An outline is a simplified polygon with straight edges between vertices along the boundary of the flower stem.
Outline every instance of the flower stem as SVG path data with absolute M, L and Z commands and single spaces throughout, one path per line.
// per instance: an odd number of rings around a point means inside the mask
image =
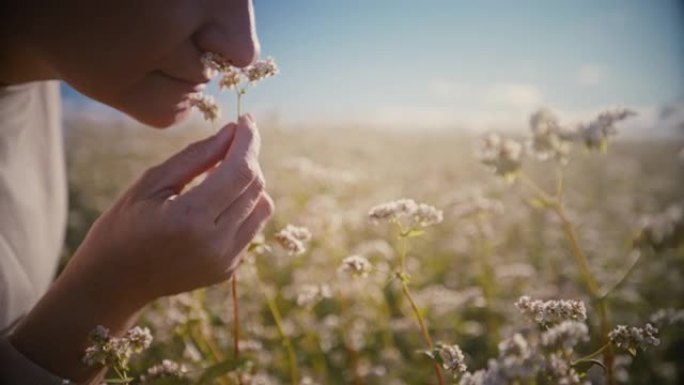
M 605 301 L 599 290 L 599 287 L 590 269 L 587 258 L 580 246 L 577 234 L 574 226 L 568 217 L 565 209 L 563 200 L 564 196 L 562 170 L 558 172 L 557 194 L 553 197 L 543 189 L 536 184 L 532 179 L 525 174 L 521 172 L 521 180 L 528 186 L 537 193 L 539 198 L 544 200 L 561 221 L 561 225 L 572 255 L 579 269 L 587 289 L 591 298 L 598 310 L 600 323 L 601 337 L 603 345 L 607 345 L 603 351 L 603 358 L 606 369 L 606 381 L 608 385 L 615 385 L 613 370 L 614 354 L 612 346 L 608 342 L 608 334 L 610 330 L 610 325 L 608 309 Z
M 236 360 L 239 359 L 240 350 L 239 346 L 240 336 L 240 331 L 239 308 L 239 304 L 237 292 L 237 273 L 234 273 L 231 281 L 232 303 L 233 307 L 234 339 L 234 356 Z
M 400 235 L 400 259 L 401 263 L 400 280 L 402 288 L 402 292 L 409 302 L 422 334 L 423 339 L 429 349 L 433 349 L 433 343 L 428 330 L 425 324 L 425 322 L 413 298 L 408 285 L 408 274 L 406 268 L 407 237 L 404 235 Z M 439 364 L 435 363 L 434 365 L 435 375 L 437 376 L 438 382 L 441 385 L 445 384 L 443 376 Z M 403 230 L 400 234 L 404 234 Z
M 591 359 L 604 351 L 609 345 L 609 343 L 605 344 L 595 351 L 589 354 L 575 360 L 572 364 L 573 365 L 590 360 Z
M 257 283 L 266 300 L 268 306 L 277 328 L 281 340 L 287 351 L 290 369 L 290 374 L 292 385 L 299 385 L 299 372 L 297 364 L 296 357 L 293 346 L 284 329 L 282 318 L 274 299 L 269 295 L 265 285 L 259 275 L 258 267 L 255 264 L 255 275 Z

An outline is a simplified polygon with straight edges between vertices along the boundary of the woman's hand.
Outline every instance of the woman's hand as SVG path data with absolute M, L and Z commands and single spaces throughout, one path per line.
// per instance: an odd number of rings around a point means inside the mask
M 264 190 L 264 180 L 257 160 L 260 144 L 258 132 L 249 117 L 242 117 L 237 125 L 229 124 L 214 136 L 191 145 L 163 163 L 149 170 L 96 222 L 65 272 L 76 269 L 79 274 L 95 275 L 112 280 L 112 285 L 119 286 L 118 292 L 138 299 L 144 303 L 160 296 L 177 293 L 220 282 L 230 277 L 240 261 L 239 256 L 273 212 L 273 203 Z M 184 186 L 197 176 L 215 166 L 210 174 L 198 185 L 185 192 L 181 192 Z
M 94 372 L 80 363 L 89 332 L 100 323 L 116 333 L 126 329 L 142 306 L 158 297 L 218 283 L 230 277 L 240 262 L 241 254 L 272 214 L 274 204 L 264 190 L 264 181 L 258 162 L 260 136 L 250 116 L 242 116 L 236 124 L 228 124 L 214 136 L 193 144 L 161 164 L 148 170 L 92 227 L 83 243 L 52 287 L 16 330 L 11 339 L 16 348 L 35 362 L 57 374 L 77 380 L 91 378 Z M 200 183 L 184 192 L 184 187 L 196 177 L 209 170 L 209 175 Z M 45 343 L 56 344 L 60 349 L 44 349 Z

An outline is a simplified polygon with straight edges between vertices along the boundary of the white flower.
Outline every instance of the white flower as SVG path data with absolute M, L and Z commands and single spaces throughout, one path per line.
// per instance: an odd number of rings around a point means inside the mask
M 338 270 L 340 272 L 356 278 L 365 278 L 372 270 L 372 265 L 366 257 L 358 255 L 352 255 L 343 259 L 341 264 Z
M 492 169 L 498 175 L 510 180 L 515 178 L 522 165 L 523 147 L 519 142 L 509 139 L 503 139 L 497 134 L 492 133 L 488 135 L 482 140 L 480 148 L 479 157 L 481 162 Z
M 557 323 L 565 320 L 586 321 L 586 309 L 584 303 L 578 300 L 551 300 L 545 301 L 537 300 L 533 300 L 528 296 L 522 296 L 514 305 L 529 319 L 542 325 Z
M 432 350 L 424 352 L 427 356 L 434 360 L 446 370 L 459 374 L 465 373 L 468 367 L 464 364 L 465 359 L 461 349 L 458 345 L 448 345 L 441 343 L 437 343 L 435 347 Z
M 557 350 L 561 349 L 566 350 L 572 350 L 578 343 L 586 341 L 589 339 L 587 326 L 584 322 L 570 321 L 564 321 L 559 324 L 552 327 L 544 332 L 541 336 L 541 345 L 545 348 L 551 350 Z
M 411 199 L 401 199 L 375 206 L 369 210 L 369 219 L 376 224 L 381 221 L 387 221 L 391 223 L 397 223 L 405 229 L 414 229 L 422 227 L 426 227 L 440 223 L 443 219 L 443 212 L 434 207 L 423 203 L 419 204 Z
M 296 299 L 297 305 L 307 307 L 312 307 L 323 299 L 332 297 L 332 292 L 330 288 L 327 284 L 311 285 L 313 284 L 305 284 L 300 287 L 299 292 Z
M 244 69 L 244 72 L 249 81 L 253 83 L 260 81 L 264 79 L 278 74 L 279 70 L 273 58 L 268 58 L 265 60 L 260 60 L 255 62 L 255 63 Z
M 187 372 L 187 368 L 182 364 L 167 359 L 163 359 L 162 363 L 153 366 L 148 369 L 145 374 L 140 377 L 140 383 L 143 384 L 152 383 L 159 379 L 164 378 L 172 377 L 179 378 L 183 378 Z
M 628 109 L 615 109 L 605 111 L 599 114 L 597 118 L 590 122 L 579 127 L 578 132 L 578 138 L 583 141 L 586 147 L 590 149 L 599 149 L 604 150 L 607 145 L 607 141 L 610 136 L 614 136 L 617 132 L 614 126 L 615 123 L 637 114 L 633 111 Z
M 659 330 L 648 323 L 642 328 L 634 326 L 618 325 L 608 335 L 609 339 L 619 348 L 628 349 L 633 355 L 637 348 L 645 349 L 649 346 L 655 346 L 659 345 L 660 341 L 656 336 Z
M 298 255 L 304 253 L 306 250 L 305 243 L 309 241 L 312 237 L 310 231 L 303 227 L 299 227 L 288 224 L 287 226 L 274 235 L 274 239 L 287 251 L 293 255 Z
M 235 68 L 231 67 L 224 71 L 223 70 L 222 76 L 219 82 L 220 89 L 230 89 L 234 88 L 239 85 L 242 79 L 242 73 Z
M 197 108 L 203 115 L 204 119 L 213 122 L 220 118 L 220 111 L 218 106 L 213 96 L 209 95 L 204 95 L 200 93 L 195 93 L 190 96 L 189 101 L 191 106 Z

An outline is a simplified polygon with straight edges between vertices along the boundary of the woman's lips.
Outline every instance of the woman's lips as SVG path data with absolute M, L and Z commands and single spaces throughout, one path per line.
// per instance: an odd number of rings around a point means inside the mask
M 159 71 L 160 74 L 172 81 L 178 84 L 185 86 L 188 92 L 200 92 L 206 88 L 206 84 L 210 81 L 204 76 L 199 76 L 197 80 L 188 80 L 174 76 L 165 72 Z

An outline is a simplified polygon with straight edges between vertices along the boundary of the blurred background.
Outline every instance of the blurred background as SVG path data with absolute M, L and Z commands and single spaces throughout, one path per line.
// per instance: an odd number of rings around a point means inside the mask
M 628 107 L 638 114 L 618 123 L 606 151 L 594 151 L 577 142 L 569 152 L 567 165 L 526 156 L 521 163 L 525 174 L 550 193 L 558 189 L 557 172 L 563 170 L 565 207 L 600 288 L 611 289 L 608 301 L 612 325 L 653 323 L 661 328 L 661 344 L 635 356 L 616 351 L 616 383 L 683 384 L 684 256 L 682 213 L 684 154 L 684 3 L 674 0 L 622 1 L 451 1 L 361 0 L 254 1 L 263 56 L 274 56 L 282 72 L 249 90 L 243 108 L 253 113 L 263 134 L 262 163 L 278 211 L 263 234 L 273 251 L 255 258 L 266 290 L 281 311 L 302 376 L 321 384 L 434 384 L 432 369 L 416 352 L 425 347 L 400 288 L 388 283 L 388 273 L 397 269 L 396 235 L 389 226 L 373 226 L 366 217 L 370 207 L 405 196 L 444 210 L 444 221 L 410 243 L 408 257 L 411 285 L 434 340 L 461 345 L 470 371 L 487 368 L 487 359 L 498 356 L 498 342 L 530 327 L 512 304 L 521 296 L 582 299 L 587 304 L 591 339 L 577 348 L 578 355 L 595 351 L 604 337 L 596 307 L 572 256 L 561 221 L 522 184 L 506 182 L 481 164 L 478 148 L 483 134 L 497 132 L 526 144 L 530 137 L 530 116 L 541 108 L 550 108 L 564 128 L 587 124 L 606 108 Z M 65 262 L 81 241 L 92 223 L 145 169 L 214 131 L 199 115 L 165 131 L 150 130 L 115 111 L 82 97 L 64 84 L 62 88 L 70 184 L 70 213 Z M 198 325 L 211 333 L 219 349 L 230 357 L 233 320 L 226 286 L 211 288 L 198 306 L 195 296 L 161 300 L 149 308 L 141 322 L 151 327 L 157 342 L 134 366 L 134 375 L 166 357 L 198 369 L 216 362 L 185 337 Z M 256 371 L 275 383 L 291 383 L 289 362 L 265 299 L 247 265 L 240 273 L 240 315 Z M 292 257 L 272 243 L 272 234 L 290 223 L 308 227 L 314 238 L 305 254 Z M 368 280 L 341 279 L 337 271 L 342 259 L 353 254 L 366 256 L 376 268 Z M 235 119 L 235 103 L 231 92 L 218 96 L 225 121 Z M 585 378 L 596 384 L 606 383 L 602 372 L 595 366 Z M 219 95 L 214 84 L 208 92 Z

